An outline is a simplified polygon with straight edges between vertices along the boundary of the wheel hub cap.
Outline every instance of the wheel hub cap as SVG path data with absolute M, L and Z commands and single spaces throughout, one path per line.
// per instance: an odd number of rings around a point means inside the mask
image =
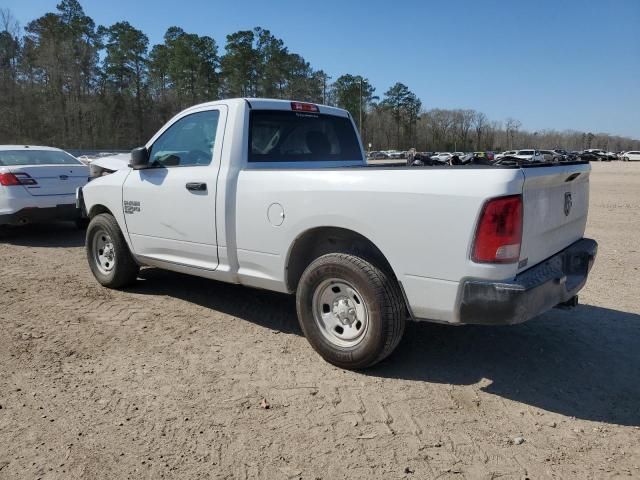
M 352 347 L 361 342 L 368 329 L 369 323 L 368 309 L 362 296 L 351 284 L 341 279 L 329 279 L 320 283 L 315 290 L 313 298 L 313 309 L 314 319 L 322 334 L 328 341 L 337 346 L 344 347 Z
M 354 302 L 346 297 L 341 297 L 333 302 L 333 313 L 343 325 L 351 325 L 355 321 L 357 317 Z
M 95 232 L 93 239 L 93 256 L 95 264 L 101 273 L 108 274 L 113 270 L 116 262 L 116 257 L 115 248 L 109 234 L 103 230 Z
M 108 260 L 113 260 L 115 256 L 115 254 L 113 250 L 113 246 L 111 244 L 107 244 L 105 247 L 103 256 Z

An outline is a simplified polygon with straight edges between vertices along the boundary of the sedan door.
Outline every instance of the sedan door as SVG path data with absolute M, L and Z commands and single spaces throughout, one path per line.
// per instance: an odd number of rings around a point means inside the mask
M 218 267 L 215 208 L 216 183 L 219 170 L 223 136 L 226 120 L 226 107 L 219 106 L 183 115 L 162 131 L 149 148 L 149 168 L 131 171 L 123 187 L 123 206 L 127 228 L 136 255 L 175 264 L 212 270 Z

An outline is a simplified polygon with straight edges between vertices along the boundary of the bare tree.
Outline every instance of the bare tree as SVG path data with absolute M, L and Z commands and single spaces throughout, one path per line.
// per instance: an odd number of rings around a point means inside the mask
M 7 8 L 2 8 L 0 11 L 0 27 L 1 31 L 10 33 L 14 37 L 18 37 L 20 29 L 19 23 L 18 22 L 13 15 L 13 13 Z
M 486 133 L 486 130 L 488 126 L 488 118 L 484 113 L 480 112 L 474 112 L 473 123 L 473 127 L 475 134 L 475 149 L 480 150 L 481 148 L 483 137 Z
M 509 149 L 513 149 L 514 140 L 515 136 L 522 124 L 519 120 L 510 117 L 506 119 L 505 124 L 506 131 L 509 142 Z

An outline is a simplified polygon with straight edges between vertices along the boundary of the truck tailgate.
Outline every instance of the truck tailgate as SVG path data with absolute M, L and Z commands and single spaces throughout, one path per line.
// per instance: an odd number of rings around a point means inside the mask
M 591 168 L 589 164 L 575 164 L 544 167 L 523 168 L 525 179 L 523 190 L 523 237 L 518 271 L 522 271 L 550 257 L 583 237 L 586 225 L 589 199 L 589 177 Z

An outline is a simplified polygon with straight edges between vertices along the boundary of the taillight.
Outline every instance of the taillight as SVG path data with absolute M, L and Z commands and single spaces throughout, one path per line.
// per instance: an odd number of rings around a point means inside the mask
M 478 263 L 511 263 L 519 260 L 521 246 L 523 221 L 522 216 L 522 195 L 515 195 L 491 199 L 485 203 L 480 217 L 475 236 L 472 260 Z
M 5 186 L 11 186 L 20 185 L 20 183 L 13 173 L 0 173 L 0 185 Z
M 20 172 L 13 173 L 11 172 L 6 172 L 4 173 L 0 173 L 0 185 L 5 186 L 30 185 L 35 185 L 37 184 L 36 180 L 26 173 Z
M 317 105 L 309 103 L 295 102 L 291 102 L 291 108 L 293 111 L 310 112 L 318 113 L 319 112 L 319 108 Z

